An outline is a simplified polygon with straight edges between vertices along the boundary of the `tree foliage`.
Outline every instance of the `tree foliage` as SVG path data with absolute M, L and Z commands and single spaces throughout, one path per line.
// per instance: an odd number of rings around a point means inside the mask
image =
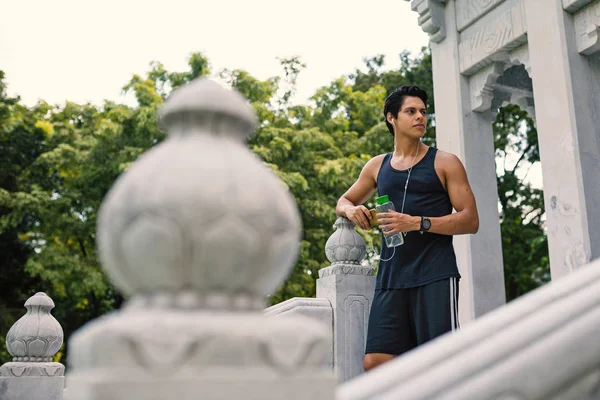
M 103 198 L 117 177 L 131 165 L 140 154 L 164 140 L 165 134 L 157 124 L 156 111 L 173 90 L 197 77 L 212 74 L 209 60 L 198 52 L 189 57 L 187 72 L 168 72 L 160 62 L 153 62 L 145 76 L 136 75 L 122 88 L 136 97 L 137 105 L 132 107 L 107 101 L 101 106 L 67 103 L 61 107 L 42 103 L 26 108 L 19 99 L 6 97 L 4 75 L 0 72 L 0 252 L 0 334 L 5 334 L 13 322 L 23 313 L 23 302 L 38 290 L 47 293 L 58 303 L 54 313 L 68 336 L 87 321 L 119 306 L 123 300 L 99 268 L 95 244 L 96 216 Z M 427 89 L 430 99 L 429 108 L 431 123 L 424 141 L 435 145 L 435 122 L 430 52 L 425 49 L 416 58 L 402 52 L 398 69 L 385 70 L 383 55 L 365 59 L 365 68 L 339 78 L 316 91 L 308 105 L 291 104 L 298 76 L 305 66 L 298 58 L 281 59 L 283 76 L 261 80 L 240 69 L 219 71 L 214 74 L 244 95 L 259 115 L 260 127 L 248 141 L 249 148 L 283 180 L 297 201 L 304 229 L 300 255 L 290 277 L 270 298 L 271 304 L 296 296 L 314 296 L 318 270 L 328 265 L 324 252 L 325 242 L 332 233 L 337 199 L 353 182 L 366 162 L 373 156 L 393 150 L 393 140 L 384 123 L 381 108 L 385 96 L 398 86 L 415 83 Z M 518 108 L 510 106 L 502 109 L 494 126 L 498 163 L 517 154 L 518 163 L 506 168 L 498 179 L 508 295 L 511 299 L 547 281 L 547 246 L 543 228 L 543 203 L 541 192 L 522 182 L 516 172 L 539 159 L 536 133 L 530 119 Z M 378 251 L 379 239 L 373 232 L 361 232 L 369 245 L 371 258 Z M 7 359 L 4 349 L 0 348 L 0 358 Z

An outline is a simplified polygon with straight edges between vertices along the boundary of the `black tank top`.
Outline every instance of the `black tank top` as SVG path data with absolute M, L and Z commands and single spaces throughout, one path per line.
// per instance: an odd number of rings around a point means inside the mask
M 412 231 L 405 236 L 403 245 L 396 247 L 394 257 L 388 261 L 380 261 L 377 277 L 376 289 L 400 289 L 420 286 L 451 277 L 460 278 L 451 236 L 426 232 L 422 234 L 418 231 Z M 439 217 L 451 214 L 453 208 L 448 195 L 435 170 L 434 163 L 437 149 L 430 146 L 425 156 L 413 166 L 408 185 L 403 213 L 415 216 Z M 387 195 L 394 204 L 397 211 L 401 211 L 405 185 L 409 170 L 397 170 L 391 166 L 392 152 L 385 155 L 377 177 L 377 188 L 379 196 Z M 382 237 L 381 259 L 389 259 L 392 255 L 392 248 L 387 248 Z

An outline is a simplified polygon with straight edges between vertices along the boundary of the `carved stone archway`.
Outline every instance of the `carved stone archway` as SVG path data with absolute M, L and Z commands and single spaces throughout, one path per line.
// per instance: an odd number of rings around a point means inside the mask
M 480 232 L 476 235 L 455 237 L 455 246 L 463 278 L 461 285 L 461 311 L 463 322 L 473 319 L 505 303 L 502 254 L 497 204 L 492 127 L 493 109 L 505 102 L 515 103 L 527 110 L 537 123 L 544 188 L 552 279 L 556 279 L 600 256 L 600 94 L 600 0 L 412 0 L 412 9 L 419 13 L 419 24 L 431 37 L 438 146 L 458 155 L 464 163 L 477 200 L 480 216 Z

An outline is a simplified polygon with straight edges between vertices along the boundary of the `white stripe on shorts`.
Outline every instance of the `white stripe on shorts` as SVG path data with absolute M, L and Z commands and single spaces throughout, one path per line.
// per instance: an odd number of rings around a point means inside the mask
M 452 332 L 457 331 L 460 327 L 458 319 L 458 314 L 457 283 L 456 279 L 457 278 L 453 277 L 449 279 L 450 281 L 450 310 L 451 322 Z

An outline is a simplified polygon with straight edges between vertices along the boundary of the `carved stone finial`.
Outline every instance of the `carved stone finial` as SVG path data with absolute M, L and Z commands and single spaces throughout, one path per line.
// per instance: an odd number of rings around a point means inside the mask
M 98 231 L 100 256 L 104 267 L 116 285 L 127 294 L 135 297 L 131 304 L 162 304 L 168 307 L 186 304 L 191 307 L 263 309 L 265 296 L 272 292 L 288 274 L 297 255 L 300 239 L 300 218 L 294 199 L 274 174 L 243 145 L 243 138 L 255 127 L 256 119 L 251 108 L 239 93 L 228 90 L 208 79 L 199 79 L 177 90 L 167 101 L 160 112 L 163 124 L 169 129 L 169 138 L 143 156 L 125 173 L 120 177 L 105 199 L 99 215 Z
M 412 0 L 411 4 L 411 9 L 419 14 L 418 22 L 422 29 L 429 35 L 432 42 L 438 43 L 445 39 L 446 35 L 445 24 L 445 6 L 446 0 Z
M 64 336 L 62 328 L 58 322 L 50 313 L 55 306 L 51 298 L 44 293 L 40 292 L 29 298 L 25 303 L 27 313 L 16 322 L 10 329 L 6 338 L 7 351 L 14 357 L 12 361 L 46 362 L 50 362 L 55 354 L 60 350 Z
M 345 264 L 354 264 L 358 265 L 366 257 L 366 245 L 363 239 L 354 229 L 355 223 L 345 218 L 339 217 L 334 224 L 335 231 L 326 242 L 325 250 L 327 258 L 333 265 L 342 263 Z
M 238 92 L 227 90 L 217 83 L 211 80 L 201 78 L 181 87 L 172 94 L 159 111 L 160 121 L 172 136 L 192 129 L 196 133 L 207 133 L 223 135 L 233 134 L 241 140 L 250 134 L 256 127 L 258 123 L 255 113 L 244 98 Z M 204 92 L 205 96 L 198 96 L 198 92 Z
M 0 399 L 61 400 L 64 388 L 64 365 L 52 361 L 52 357 L 60 350 L 64 336 L 63 331 L 59 323 L 49 312 L 55 307 L 52 299 L 40 291 L 25 302 L 27 313 L 14 324 L 9 331 L 6 338 L 7 349 L 13 357 L 13 361 L 3 364 L 0 368 Z
M 307 317 L 269 318 L 263 314 L 266 296 L 274 291 L 289 274 L 299 251 L 301 228 L 300 216 L 294 198 L 271 170 L 246 147 L 243 140 L 256 126 L 256 117 L 251 107 L 239 94 L 202 77 L 174 91 L 160 111 L 161 121 L 170 133 L 165 141 L 143 155 L 119 178 L 104 200 L 98 219 L 98 247 L 102 265 L 116 286 L 130 297 L 123 309 L 87 324 L 71 337 L 69 357 L 69 395 L 80 400 L 103 398 L 140 400 L 153 398 L 216 399 L 260 398 L 265 399 L 333 399 L 335 384 L 332 371 L 326 368 L 326 359 L 331 343 L 331 328 Z

